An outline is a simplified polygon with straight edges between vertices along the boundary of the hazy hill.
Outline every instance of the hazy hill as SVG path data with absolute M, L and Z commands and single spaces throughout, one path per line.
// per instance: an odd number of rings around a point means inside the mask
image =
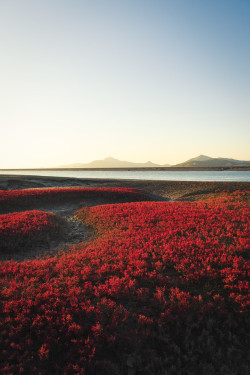
M 244 161 L 227 158 L 212 158 L 205 155 L 199 155 L 199 156 L 188 160 L 182 163 L 175 165 L 175 167 L 233 167 L 246 166 L 250 166 L 250 161 Z
M 153 163 L 149 161 L 145 163 L 137 163 L 119 160 L 112 157 L 109 157 L 102 160 L 96 160 L 86 164 L 81 163 L 77 163 L 66 165 L 62 165 L 58 168 L 95 168 L 99 169 L 106 168 L 141 168 L 174 167 L 200 167 L 198 168 L 207 167 L 239 167 L 250 166 L 250 161 L 244 161 L 227 158 L 214 158 L 204 155 L 199 155 L 199 156 L 188 160 L 182 163 L 177 164 L 172 166 L 168 164 L 161 165 Z
M 91 162 L 87 164 L 78 163 L 67 165 L 63 165 L 59 167 L 62 168 L 135 168 L 154 167 L 161 167 L 161 165 L 155 164 L 149 161 L 145 163 L 135 163 L 126 161 L 122 161 L 111 157 L 109 157 L 102 160 L 96 160 Z M 170 165 L 165 165 L 168 166 Z

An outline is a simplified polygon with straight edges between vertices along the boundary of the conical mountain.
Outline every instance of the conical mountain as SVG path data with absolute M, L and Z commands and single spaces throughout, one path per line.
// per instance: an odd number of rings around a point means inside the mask
M 175 165 L 175 167 L 235 167 L 246 166 L 250 166 L 250 161 L 243 161 L 234 159 L 224 158 L 212 158 L 208 156 L 204 155 L 200 155 L 196 157 L 191 159 L 190 159 L 185 162 Z

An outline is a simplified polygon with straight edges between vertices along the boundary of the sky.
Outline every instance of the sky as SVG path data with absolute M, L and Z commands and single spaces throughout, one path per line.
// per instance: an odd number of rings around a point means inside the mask
M 21 168 L 50 167 L 80 162 L 84 163 L 112 156 L 118 159 L 139 162 L 150 161 L 161 164 L 176 164 L 201 154 L 213 157 L 227 157 L 250 161 L 250 0 L 83 0 L 0 0 L 0 168 Z

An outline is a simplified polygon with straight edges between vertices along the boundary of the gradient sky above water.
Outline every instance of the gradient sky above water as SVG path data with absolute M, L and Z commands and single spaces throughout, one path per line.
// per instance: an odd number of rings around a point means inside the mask
M 229 157 L 250 161 L 250 0 L 140 0 L 113 1 L 57 0 L 0 0 L 0 129 L 0 168 L 48 167 L 79 162 L 85 163 L 110 156 L 123 160 L 174 164 L 202 154 L 214 157 Z

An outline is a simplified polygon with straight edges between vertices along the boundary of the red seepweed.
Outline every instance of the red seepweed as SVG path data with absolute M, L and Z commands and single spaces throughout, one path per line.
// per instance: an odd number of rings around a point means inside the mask
M 4 374 L 21 372 L 48 374 L 111 374 L 128 372 L 127 359 L 132 353 L 137 372 L 147 374 L 168 372 L 172 374 L 199 373 L 223 374 L 244 373 L 247 368 L 247 334 L 249 298 L 249 287 L 248 283 L 249 263 L 247 254 L 249 233 L 249 206 L 241 198 L 240 193 L 215 199 L 197 202 L 142 202 L 86 207 L 76 213 L 77 217 L 96 229 L 96 237 L 86 245 L 82 244 L 65 253 L 50 258 L 19 263 L 1 262 L 1 294 L 3 318 L 0 322 L 3 367 L 0 373 Z
M 9 251 L 21 249 L 22 247 L 32 245 L 33 242 L 39 240 L 52 233 L 54 234 L 59 232 L 60 228 L 61 220 L 54 215 L 56 214 L 35 210 L 32 211 L 18 212 L 0 215 L 0 251 Z

